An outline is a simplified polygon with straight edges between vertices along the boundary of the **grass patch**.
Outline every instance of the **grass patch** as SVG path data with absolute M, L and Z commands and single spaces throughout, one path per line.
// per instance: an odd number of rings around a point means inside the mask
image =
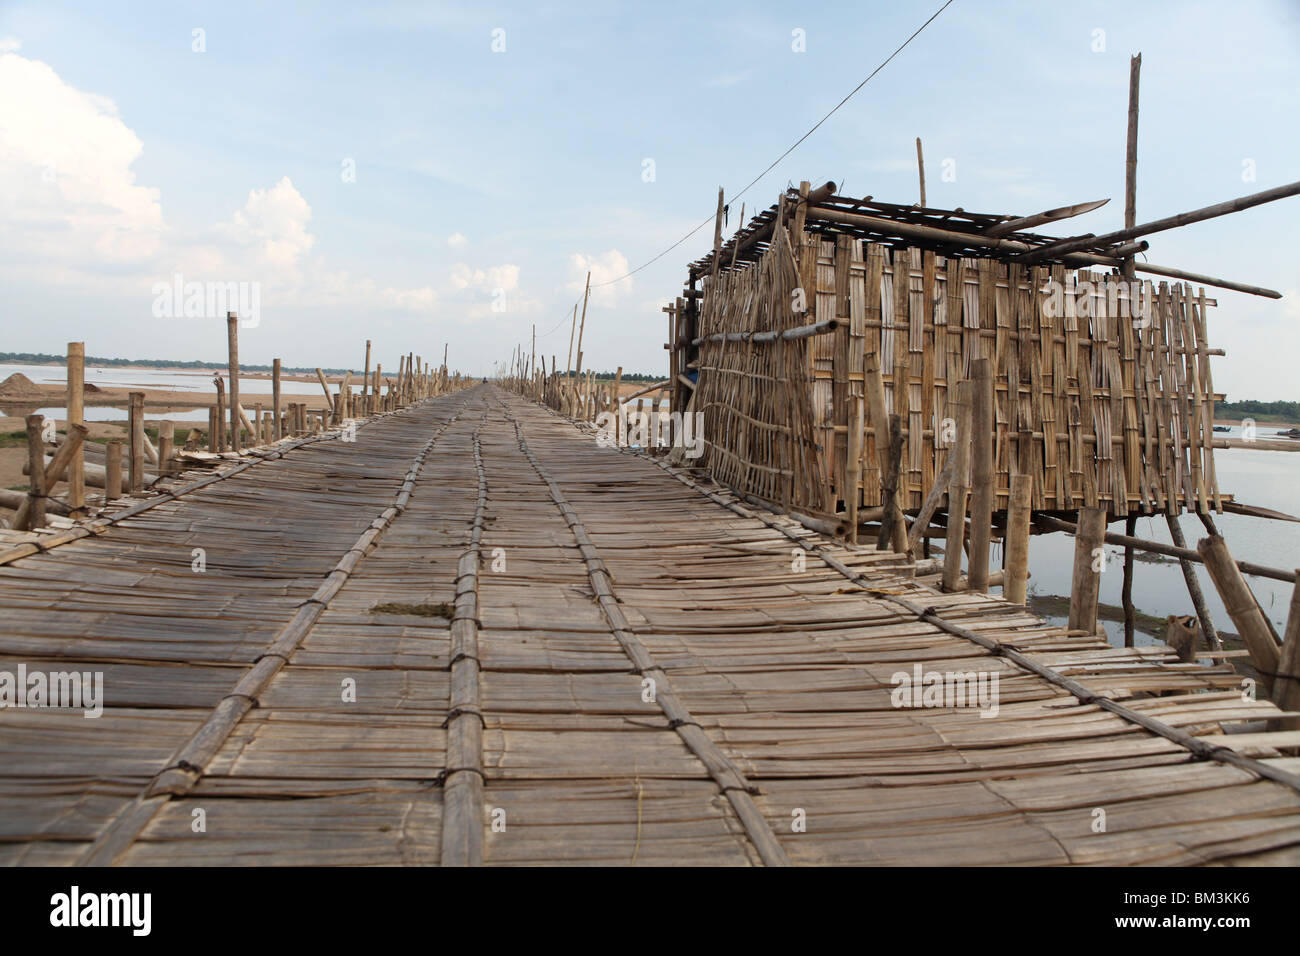
M 447 603 L 427 604 L 383 603 L 373 606 L 369 612 L 373 614 L 395 614 L 425 617 L 433 617 L 451 620 L 454 612 L 453 606 Z

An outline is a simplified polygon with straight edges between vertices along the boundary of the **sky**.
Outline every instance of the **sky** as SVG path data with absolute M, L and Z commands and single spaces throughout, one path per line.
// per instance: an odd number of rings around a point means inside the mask
M 574 3 L 78 3 L 0 2 L 0 351 L 63 352 L 69 340 L 84 340 L 89 356 L 224 360 L 225 312 L 186 315 L 187 286 L 243 293 L 242 361 L 361 368 L 367 338 L 385 368 L 408 350 L 475 375 L 488 374 L 536 329 L 538 353 L 566 360 L 572 311 L 589 269 L 594 283 L 583 338 L 584 368 L 666 372 L 664 305 L 680 293 L 688 263 L 709 249 L 718 186 L 725 187 L 734 231 L 740 205 L 768 207 L 788 183 L 836 181 L 842 193 L 905 203 L 917 201 L 915 137 L 924 140 L 929 205 L 1015 215 L 1109 196 L 1110 204 L 1069 224 L 1068 232 L 1104 232 L 1122 227 L 1129 55 L 1142 52 L 1137 215 L 1140 223 L 1300 179 L 1300 0 L 1219 3 L 953 2 L 919 37 L 746 194 L 736 194 L 831 109 L 943 3 Z M 1232 398 L 1300 400 L 1300 197 L 1150 237 L 1149 261 L 1281 290 L 1282 301 L 1211 290 L 1210 342 L 1228 353 L 1213 363 L 1215 386 Z M 619 280 L 707 220 L 709 225 L 627 280 Z

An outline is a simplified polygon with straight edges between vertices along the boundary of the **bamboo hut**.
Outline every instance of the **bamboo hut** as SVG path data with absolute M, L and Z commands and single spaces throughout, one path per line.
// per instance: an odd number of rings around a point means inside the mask
M 885 503 L 890 415 L 901 419 L 896 498 L 902 510 L 918 510 L 938 482 L 957 437 L 958 383 L 971 379 L 974 362 L 987 358 L 993 378 L 991 465 L 994 512 L 1007 510 L 1014 475 L 1032 476 L 1031 508 L 1038 513 L 1098 508 L 1112 514 L 1221 510 L 1231 496 L 1218 484 L 1214 464 L 1212 357 L 1207 334 L 1207 309 L 1218 304 L 1179 270 L 1135 265 L 1160 280 L 1120 274 L 1146 242 L 1097 240 L 1065 253 L 1061 242 L 1025 228 L 1095 208 L 1099 202 L 1018 218 L 894 204 L 836 195 L 833 182 L 815 190 L 804 184 L 758 215 L 690 268 L 687 287 L 668 312 L 673 411 L 702 413 L 706 454 L 700 463 L 715 479 L 751 497 L 811 515 L 855 517 Z M 1240 285 L 1198 277 L 1233 289 Z

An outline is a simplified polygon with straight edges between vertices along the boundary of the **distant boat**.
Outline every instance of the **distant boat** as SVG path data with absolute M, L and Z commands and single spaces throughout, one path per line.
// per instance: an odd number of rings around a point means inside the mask
M 1228 432 L 1231 430 L 1230 426 L 1220 425 L 1213 425 L 1213 431 L 1218 432 Z

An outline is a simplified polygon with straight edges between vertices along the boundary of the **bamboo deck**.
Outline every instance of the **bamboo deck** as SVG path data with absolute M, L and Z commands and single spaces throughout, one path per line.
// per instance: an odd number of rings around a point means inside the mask
M 425 401 L 359 428 L 355 442 L 316 441 L 117 522 L 105 531 L 0 565 L 0 667 L 103 670 L 107 705 L 94 721 L 74 711 L 0 709 L 0 861 L 9 864 L 857 864 L 1239 864 L 1300 862 L 1300 759 L 1281 753 L 1300 744 L 1300 732 L 1225 734 L 1232 724 L 1277 716 L 1272 703 L 1243 700 L 1232 670 L 1181 664 L 1167 647 L 1119 649 L 1065 632 L 994 596 L 938 593 L 914 579 L 898 555 L 834 543 L 656 461 L 596 445 L 590 436 L 544 408 L 487 385 Z M 895 709 L 890 675 L 918 664 L 929 670 L 999 673 L 1000 715 L 986 720 L 971 708 Z M 381 605 L 440 606 L 453 618 L 375 611 Z M 193 548 L 206 549 L 206 572 L 191 571 Z M 806 571 L 793 570 L 792 551 L 806 554 Z M 354 679 L 355 703 L 339 691 Z

